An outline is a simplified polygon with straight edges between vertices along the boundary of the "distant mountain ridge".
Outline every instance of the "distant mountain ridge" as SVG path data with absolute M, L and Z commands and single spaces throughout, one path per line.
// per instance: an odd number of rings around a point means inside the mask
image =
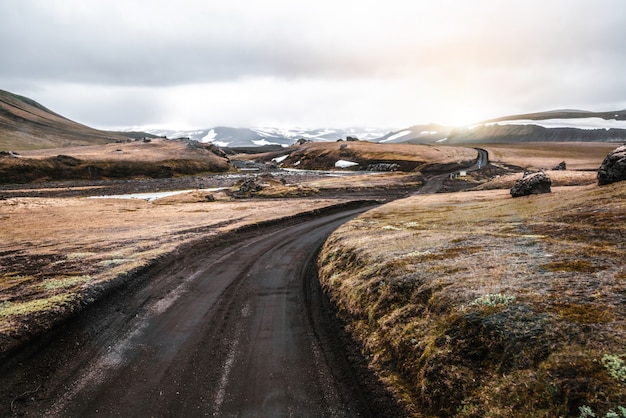
M 330 128 L 309 129 L 299 128 L 284 129 L 274 128 L 237 128 L 220 126 L 211 128 L 181 131 L 158 129 L 143 129 L 139 132 L 130 130 L 119 132 L 98 130 L 65 118 L 33 100 L 0 89 L 0 151 L 15 151 L 32 149 L 60 148 L 69 146 L 102 144 L 149 136 L 165 136 L 170 139 L 185 138 L 205 143 L 212 143 L 221 147 L 258 147 L 266 145 L 289 146 L 301 139 L 316 141 L 330 141 L 345 140 L 350 137 L 382 143 L 451 144 L 472 144 L 502 142 L 528 142 L 543 141 L 566 142 L 577 141 L 626 142 L 626 110 L 599 112 L 565 109 L 506 116 L 486 120 L 467 127 L 454 127 L 433 123 L 415 125 L 404 129 L 395 131 L 387 129 L 365 128 L 334 129 Z
M 377 139 L 386 134 L 386 130 L 362 128 L 341 129 L 321 128 L 317 129 L 295 128 L 288 129 L 270 128 L 247 128 L 216 127 L 207 129 L 191 130 L 144 129 L 142 130 L 156 136 L 165 136 L 172 139 L 181 138 L 187 138 L 201 142 L 211 142 L 221 147 L 243 147 L 272 145 L 289 146 L 301 139 L 311 140 L 318 142 L 344 140 L 350 137 L 376 142 Z
M 470 126 L 460 127 L 453 127 L 434 124 L 425 124 L 412 126 L 403 130 L 390 133 L 379 139 L 379 142 L 426 144 L 430 143 L 467 144 L 506 142 L 622 142 L 626 141 L 626 110 L 595 112 L 580 110 L 554 110 L 548 111 L 507 116 L 485 120 Z

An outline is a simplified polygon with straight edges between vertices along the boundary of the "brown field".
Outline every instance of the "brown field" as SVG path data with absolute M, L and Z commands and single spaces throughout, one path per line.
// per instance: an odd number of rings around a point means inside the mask
M 35 181 L 58 180 L 86 180 L 116 178 L 164 178 L 179 175 L 187 175 L 208 172 L 224 172 L 232 169 L 225 158 L 214 153 L 210 145 L 171 140 L 155 139 L 150 142 L 136 141 L 132 142 L 24 151 L 20 151 L 19 158 L 0 157 L 0 183 L 25 183 Z
M 194 240 L 209 239 L 243 226 L 285 217 L 345 202 L 341 199 L 313 199 L 222 201 L 208 202 L 205 197 L 206 193 L 194 192 L 148 202 L 143 200 L 74 198 L 49 199 L 45 198 L 13 198 L 0 201 L 0 239 L 2 246 L 0 253 L 0 343 L 2 353 L 22 338 L 47 328 L 54 322 L 68 315 L 82 305 L 89 302 L 94 290 L 106 286 L 107 282 L 119 279 Z
M 319 259 L 320 279 L 372 366 L 415 416 L 502 417 L 579 416 L 582 407 L 603 416 L 626 408 L 626 348 L 626 269 L 623 261 L 626 254 L 626 182 L 605 186 L 555 187 L 551 194 L 512 199 L 506 189 L 418 196 L 400 200 L 370 211 L 338 229 L 325 244 Z
M 81 160 L 102 161 L 108 160 L 154 162 L 172 159 L 173 155 L 178 159 L 191 159 L 199 157 L 198 149 L 189 147 L 185 141 L 167 140 L 156 138 L 149 142 L 137 141 L 118 143 L 110 143 L 102 145 L 78 146 L 49 149 L 28 150 L 20 151 L 18 154 L 25 158 L 40 159 L 50 158 L 59 155 L 67 155 Z
M 292 146 L 280 151 L 264 154 L 247 155 L 236 157 L 264 161 L 277 157 L 289 155 L 280 165 L 287 168 L 295 168 L 325 170 L 335 168 L 335 164 L 339 159 L 359 163 L 359 166 L 352 169 L 366 169 L 368 165 L 382 162 L 398 164 L 403 171 L 417 171 L 445 165 L 458 165 L 470 163 L 477 158 L 477 151 L 471 148 L 459 147 L 401 144 L 382 144 L 363 141 L 342 141 L 338 142 L 313 142 Z
M 550 177 L 553 187 L 589 185 L 597 183 L 597 173 L 594 171 L 580 171 L 566 170 L 562 171 L 546 170 L 545 173 Z M 501 175 L 480 184 L 473 190 L 507 189 L 510 189 L 516 180 L 521 179 L 524 175 L 521 173 L 513 173 L 509 174 Z
M 608 153 L 620 145 L 615 143 L 593 142 L 567 142 L 563 143 L 547 142 L 531 142 L 529 143 L 491 144 L 480 146 L 489 152 L 489 158 L 492 163 L 513 165 L 524 168 L 537 169 L 551 169 L 564 160 L 569 170 L 597 170 Z

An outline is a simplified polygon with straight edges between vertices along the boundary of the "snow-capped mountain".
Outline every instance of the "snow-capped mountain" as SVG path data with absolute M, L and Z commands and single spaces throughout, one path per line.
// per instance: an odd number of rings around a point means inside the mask
M 394 143 L 418 143 L 422 144 L 437 143 L 452 144 L 508 142 L 571 142 L 575 141 L 588 142 L 622 142 L 626 140 L 626 110 L 606 112 L 593 112 L 578 110 L 556 110 L 529 114 L 507 116 L 476 123 L 470 126 L 454 127 L 435 124 L 427 124 L 417 125 L 388 134 L 380 138 L 377 142 Z
M 212 128 L 182 131 L 159 129 L 142 129 L 142 131 L 158 136 L 165 136 L 170 139 L 187 138 L 204 143 L 213 143 L 221 147 L 244 147 L 270 145 L 290 146 L 300 139 L 304 139 L 316 141 L 335 141 L 349 137 L 355 137 L 359 139 L 373 141 L 385 135 L 389 130 L 371 129 L 312 129 L 294 128 L 289 129 L 269 128 L 245 128 L 216 127 Z
M 583 141 L 620 142 L 626 141 L 626 110 L 606 112 L 593 112 L 578 110 L 554 110 L 551 111 L 501 117 L 476 123 L 470 126 L 456 127 L 432 123 L 416 125 L 400 130 L 356 128 L 350 129 L 335 129 L 327 128 L 315 129 L 293 128 L 286 129 L 274 128 L 244 128 L 218 127 L 194 130 L 135 129 L 158 136 L 165 136 L 170 139 L 187 138 L 205 143 L 213 143 L 221 147 L 251 147 L 269 145 L 289 146 L 301 139 L 332 142 L 349 137 L 382 143 L 459 144 L 469 143 L 554 141 L 559 142 Z

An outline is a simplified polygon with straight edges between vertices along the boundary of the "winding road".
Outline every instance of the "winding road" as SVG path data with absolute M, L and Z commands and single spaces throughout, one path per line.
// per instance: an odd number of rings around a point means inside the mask
M 36 416 L 78 417 L 91 416 L 131 416 L 315 417 L 390 416 L 395 414 L 367 388 L 356 381 L 368 380 L 356 375 L 346 357 L 330 312 L 313 271 L 308 268 L 314 264 L 315 252 L 335 228 L 367 209 L 357 208 L 319 217 L 289 226 L 268 227 L 213 247 L 178 256 L 173 263 L 150 273 L 149 283 L 134 289 L 124 289 L 79 317 L 29 358 L 1 367 L 0 385 L 14 385 L 11 404 L 3 402 L 0 415 L 21 414 Z
M 363 359 L 346 349 L 350 346 L 319 286 L 314 268 L 316 252 L 332 231 L 372 205 L 335 212 L 231 235 L 220 242 L 204 242 L 184 253 L 172 255 L 132 282 L 120 288 L 20 354 L 0 364 L 0 416 L 83 417 L 87 416 L 126 417 L 218 416 L 223 417 L 316 417 L 399 416 L 400 410 L 368 370 Z M 433 193 L 440 187 L 447 173 L 430 180 L 419 193 Z M 468 171 L 479 169 L 488 163 L 487 151 L 479 150 L 478 160 Z
M 414 195 L 425 194 L 433 194 L 438 192 L 443 186 L 444 181 L 453 173 L 443 173 L 428 178 L 424 184 Z M 480 148 L 474 148 L 477 150 L 478 154 L 474 164 L 464 169 L 466 171 L 470 172 L 479 170 L 486 167 L 489 163 L 488 151 Z

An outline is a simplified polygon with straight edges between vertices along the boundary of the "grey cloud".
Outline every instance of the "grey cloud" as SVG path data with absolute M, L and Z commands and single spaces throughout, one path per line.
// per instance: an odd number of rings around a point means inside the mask
M 156 25 L 152 27 L 135 28 L 127 23 L 111 21 L 73 21 L 66 23 L 48 19 L 35 9 L 28 9 L 28 3 L 16 12 L 5 3 L 2 12 L 4 22 L 0 27 L 3 60 L 0 77 L 24 77 L 97 84 L 161 86 L 229 80 L 252 76 L 348 78 L 408 74 L 430 67 L 466 68 L 527 66 L 534 71 L 539 69 L 534 64 L 570 66 L 577 65 L 593 66 L 622 64 L 626 60 L 625 35 L 626 6 L 613 2 L 599 1 L 598 8 L 607 3 L 613 8 L 609 13 L 602 11 L 602 23 L 582 14 L 587 8 L 576 14 L 575 6 L 560 19 L 558 8 L 546 6 L 530 10 L 523 15 L 505 14 L 495 16 L 498 20 L 478 19 L 481 27 L 467 26 L 466 32 L 450 39 L 385 39 L 386 33 L 393 29 L 393 22 L 365 29 L 381 41 L 375 45 L 351 44 L 352 37 L 346 34 L 348 41 L 317 36 L 309 32 L 324 29 L 312 24 L 303 28 L 284 26 L 269 30 L 258 22 L 239 20 L 216 22 L 207 15 L 205 23 L 194 19 L 193 26 L 188 26 L 183 22 L 172 22 L 170 26 Z M 460 18 L 449 22 L 451 30 L 463 22 Z
M 626 84 L 622 75 L 626 62 L 626 2 L 619 0 L 569 0 L 565 1 L 511 0 L 440 1 L 446 8 L 431 19 L 427 12 L 432 5 L 422 5 L 424 15 L 404 16 L 400 2 L 389 1 L 389 7 L 383 18 L 371 17 L 362 21 L 361 7 L 334 15 L 335 4 L 320 2 L 327 9 L 327 15 L 306 16 L 314 7 L 295 16 L 293 6 L 287 11 L 264 11 L 260 17 L 254 15 L 261 2 L 244 2 L 239 8 L 250 8 L 246 14 L 239 13 L 235 6 L 214 12 L 210 2 L 197 2 L 203 7 L 186 13 L 181 5 L 174 16 L 163 15 L 162 2 L 152 10 L 152 2 L 145 2 L 140 14 L 126 14 L 126 4 L 142 5 L 134 1 L 89 3 L 94 12 L 79 18 L 71 14 L 51 16 L 47 1 L 22 0 L 18 2 L 0 2 L 0 89 L 18 85 L 18 93 L 49 84 L 120 87 L 113 95 L 100 94 L 92 102 L 80 92 L 72 91 L 57 110 L 83 122 L 101 125 L 114 125 L 160 122 L 168 104 L 158 104 L 157 93 L 146 93 L 147 88 L 216 83 L 262 77 L 277 79 L 338 80 L 367 79 L 384 80 L 412 79 L 430 87 L 432 92 L 451 90 L 466 91 L 468 98 L 482 96 L 493 102 L 524 107 L 528 110 L 564 106 L 592 107 L 596 104 L 624 103 Z M 427 107 L 429 99 L 416 90 L 415 97 Z M 120 92 L 138 86 L 145 88 L 125 95 Z M 43 103 L 48 103 L 45 94 L 37 94 Z M 49 1 L 62 8 L 66 3 Z

